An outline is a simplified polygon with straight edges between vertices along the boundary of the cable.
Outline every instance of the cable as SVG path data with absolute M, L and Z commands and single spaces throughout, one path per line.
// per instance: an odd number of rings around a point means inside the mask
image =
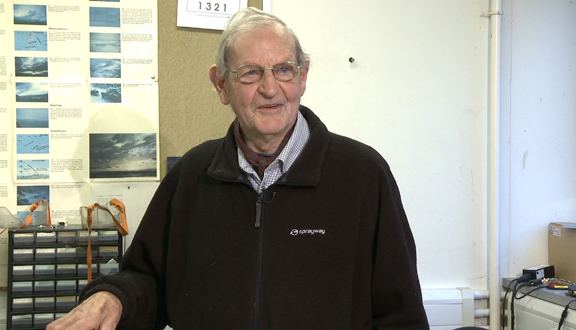
M 561 315 L 561 317 L 559 321 L 558 330 L 561 330 L 563 324 L 567 316 L 569 307 L 572 303 L 576 302 L 576 298 L 574 299 L 573 299 L 566 304 L 564 309 Z
M 517 283 L 514 287 L 513 292 L 512 290 L 511 305 L 511 325 L 510 329 L 512 330 L 514 329 L 515 319 L 515 314 L 514 301 L 517 293 L 519 289 L 525 286 L 527 286 L 530 284 L 523 282 L 521 283 Z
M 529 282 L 517 283 L 514 288 L 511 301 L 511 329 L 514 329 L 514 323 L 515 319 L 514 310 L 514 300 L 519 300 L 524 298 L 529 295 L 533 292 L 547 287 L 546 283 L 550 281 L 547 279 L 539 279 L 537 280 L 532 280 Z M 576 298 L 566 305 L 561 318 L 558 329 L 560 330 L 568 311 L 569 306 L 571 303 L 576 301 Z M 527 286 L 536 286 L 521 295 L 522 296 L 518 296 L 518 292 L 521 288 Z
M 572 282 L 561 279 L 538 279 L 530 280 L 530 276 L 524 275 L 514 279 L 509 282 L 503 300 L 501 312 L 501 319 L 505 320 L 505 314 L 506 300 L 511 288 L 512 288 L 512 293 L 510 306 L 511 320 L 510 325 L 510 330 L 514 330 L 515 320 L 515 314 L 514 301 L 522 299 L 529 295 L 533 292 L 547 287 L 552 280 L 560 281 L 568 284 L 572 284 Z M 561 330 L 563 324 L 567 316 L 569 308 L 572 303 L 576 302 L 576 297 L 566 304 L 560 318 L 559 323 L 558 330 Z M 518 291 L 524 286 L 536 286 L 519 296 L 518 295 Z M 503 321 L 500 328 L 505 329 L 505 324 Z
M 518 278 L 517 278 L 510 281 L 506 289 L 501 308 L 501 320 L 504 320 L 506 316 L 505 312 L 506 306 L 507 301 L 506 300 L 512 284 L 518 281 Z M 501 322 L 501 329 L 504 330 L 505 330 L 505 323 L 503 322 Z
M 504 296 L 503 301 L 501 308 L 501 320 L 503 320 L 507 317 L 505 315 L 506 301 L 507 297 L 513 284 L 514 284 L 514 288 L 513 291 L 516 290 L 516 287 L 519 283 L 527 281 L 530 279 L 530 276 L 526 274 L 523 275 L 517 278 L 511 280 L 508 285 Z M 505 323 L 501 321 L 501 326 L 502 330 L 506 329 L 505 328 Z M 511 307 L 511 313 L 513 309 L 513 308 L 512 304 Z
M 545 285 L 542 285 L 543 279 L 536 280 L 532 280 L 528 282 L 517 283 L 514 288 L 512 295 L 511 302 L 511 330 L 515 329 L 514 328 L 515 320 L 514 304 L 514 300 L 522 299 L 529 295 L 533 292 L 540 289 L 545 288 Z M 517 296 L 520 289 L 526 286 L 536 286 L 519 297 Z

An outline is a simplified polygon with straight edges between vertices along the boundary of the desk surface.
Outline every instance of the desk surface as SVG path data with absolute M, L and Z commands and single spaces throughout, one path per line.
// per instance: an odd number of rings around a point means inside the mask
M 554 304 L 562 306 L 566 306 L 570 301 L 576 298 L 568 295 L 568 290 L 556 290 L 545 288 L 540 288 L 542 289 L 535 290 L 530 293 L 530 296 L 538 298 L 542 300 L 547 301 Z M 523 286 L 517 291 L 523 294 L 536 288 L 535 286 Z M 506 290 L 513 278 L 504 278 L 502 281 L 502 287 Z M 576 301 L 570 305 L 570 309 L 576 310 Z M 509 294 L 511 296 L 513 287 L 511 287 Z

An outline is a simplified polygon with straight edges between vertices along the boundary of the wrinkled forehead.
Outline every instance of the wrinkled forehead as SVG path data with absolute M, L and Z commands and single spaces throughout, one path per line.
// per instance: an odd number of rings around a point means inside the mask
M 288 54 L 291 60 L 296 60 L 295 40 L 286 28 L 278 24 L 266 25 L 256 26 L 237 33 L 232 37 L 230 50 L 228 56 L 228 62 L 231 63 L 240 58 L 249 57 L 264 57 L 269 54 L 281 52 Z

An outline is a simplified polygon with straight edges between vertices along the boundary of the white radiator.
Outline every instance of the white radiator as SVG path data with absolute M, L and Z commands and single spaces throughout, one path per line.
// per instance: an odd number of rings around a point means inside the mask
M 431 330 L 452 330 L 459 327 L 466 326 L 471 326 L 475 325 L 475 302 L 474 291 L 470 289 L 465 288 L 461 289 L 423 289 L 423 300 Z

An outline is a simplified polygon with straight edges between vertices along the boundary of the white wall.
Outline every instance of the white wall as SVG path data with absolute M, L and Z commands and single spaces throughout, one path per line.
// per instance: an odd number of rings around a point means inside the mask
M 312 60 L 308 86 L 303 102 L 317 112 L 331 130 L 357 139 L 373 146 L 389 161 L 399 184 L 418 248 L 420 277 L 423 287 L 468 287 L 485 289 L 487 273 L 486 258 L 486 180 L 488 19 L 481 16 L 489 7 L 489 0 L 414 0 L 396 1 L 386 0 L 338 1 L 272 0 L 272 12 L 280 16 L 294 29 Z M 511 276 L 528 266 L 547 262 L 546 224 L 553 220 L 576 220 L 576 7 L 573 0 L 504 0 L 504 72 L 503 91 L 501 192 L 502 220 L 502 276 Z M 348 57 L 354 57 L 357 61 L 349 64 Z
M 504 89 L 503 118 L 509 139 L 509 144 L 503 144 L 503 177 L 508 177 L 508 181 L 503 183 L 508 190 L 507 200 L 503 200 L 503 230 L 502 271 L 511 275 L 518 273 L 526 266 L 547 263 L 547 224 L 553 220 L 576 221 L 576 2 L 572 0 L 512 0 L 505 3 L 505 36 L 504 59 L 506 66 Z
M 150 201 L 159 185 L 159 182 L 125 182 L 121 183 L 91 183 L 91 195 L 97 197 L 101 200 L 106 201 L 112 197 L 120 198 L 123 202 L 126 208 L 126 215 L 128 224 L 129 232 L 125 239 L 125 248 L 131 244 L 132 240 Z

